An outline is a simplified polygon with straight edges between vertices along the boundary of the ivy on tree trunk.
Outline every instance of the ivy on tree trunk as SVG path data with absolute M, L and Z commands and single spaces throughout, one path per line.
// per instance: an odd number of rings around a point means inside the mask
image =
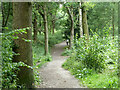
M 13 60 L 15 62 L 20 62 L 20 61 L 25 63 L 26 64 L 30 66 L 33 66 L 32 51 L 32 44 L 31 42 L 27 42 L 24 40 L 23 39 L 23 38 L 28 40 L 32 40 L 32 29 L 26 29 L 27 34 L 17 34 L 17 35 L 19 38 L 15 40 L 14 41 L 15 47 L 13 49 L 15 53 L 20 54 L 18 55 L 14 55 Z M 32 6 L 30 2 L 14 2 L 13 5 L 13 29 L 20 29 L 30 27 L 32 26 Z M 34 77 L 33 70 L 29 68 L 25 67 L 21 66 L 23 67 L 19 67 L 20 69 L 20 71 L 19 71 L 17 76 L 19 80 L 17 82 L 18 85 L 25 85 L 26 88 L 33 88 L 34 86 Z

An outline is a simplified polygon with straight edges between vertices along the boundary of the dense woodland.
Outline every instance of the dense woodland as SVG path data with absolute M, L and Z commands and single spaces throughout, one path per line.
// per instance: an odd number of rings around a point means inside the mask
M 69 40 L 69 44 L 65 48 L 64 52 L 60 55 L 65 56 L 70 56 L 64 63 L 62 67 L 67 70 L 79 80 L 81 84 L 90 88 L 118 88 L 118 29 L 118 3 L 116 2 L 75 2 L 17 2 L 2 2 L 1 5 L 1 14 L 0 12 L 2 23 L 2 33 L 1 31 L 2 38 L 2 80 L 1 78 L 3 88 L 37 88 L 37 86 L 41 81 L 38 70 L 41 66 L 48 62 L 52 61 L 51 53 L 51 48 L 56 44 L 60 43 L 64 41 Z

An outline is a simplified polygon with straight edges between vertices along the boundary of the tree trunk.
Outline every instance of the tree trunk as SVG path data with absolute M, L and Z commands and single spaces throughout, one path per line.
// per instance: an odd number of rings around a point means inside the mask
M 87 13 L 85 9 L 85 7 L 83 7 L 82 10 L 82 21 L 83 29 L 86 39 L 89 40 L 89 34 L 87 21 Z M 84 4 L 84 2 L 81 3 Z
M 33 24 L 34 34 L 33 39 L 36 43 L 37 37 L 37 31 L 38 33 L 37 26 L 37 17 L 36 14 L 34 20 Z
M 80 37 L 83 37 L 83 33 L 82 22 L 82 11 L 81 6 L 81 2 L 79 2 L 79 23 L 80 33 Z
M 55 22 L 55 20 L 52 20 L 53 30 L 52 34 L 54 34 Z
M 114 11 L 115 11 L 113 6 L 113 9 L 112 20 L 113 32 L 113 40 L 114 38 Z M 115 4 L 115 3 L 114 2 L 114 4 Z
M 71 27 L 70 40 L 70 50 L 72 48 L 73 44 L 74 32 L 74 22 L 72 17 L 71 22 Z
M 71 23 L 71 27 L 70 38 L 70 42 L 69 40 L 70 43 L 69 45 L 71 50 L 73 43 L 74 31 L 74 23 L 73 14 L 73 10 L 70 11 L 70 8 L 67 7 L 69 18 L 70 16 Z
M 51 29 L 52 29 L 52 25 L 50 24 L 50 34 L 52 30 Z
M 41 20 L 42 22 L 41 17 L 38 18 L 40 18 L 39 25 L 40 26 L 38 30 L 39 34 L 41 34 L 42 30 L 41 31 L 42 27 L 42 23 Z
M 1 5 L 2 13 L 2 33 L 4 29 L 3 27 L 4 27 L 5 20 L 4 9 L 4 5 L 2 1 Z
M 49 54 L 48 53 L 48 31 L 47 18 L 46 5 L 45 3 L 43 8 L 44 12 L 44 27 L 45 39 L 45 55 Z
M 31 29 L 26 29 L 27 34 L 18 34 L 16 35 L 20 38 L 15 40 L 14 39 L 15 48 L 14 46 L 13 50 L 15 53 L 19 53 L 19 55 L 14 55 L 13 60 L 15 62 L 19 62 L 21 61 L 30 66 L 33 66 L 32 53 L 32 44 L 31 42 L 27 42 L 23 40 L 23 38 L 25 39 L 32 40 L 32 29 L 30 28 Z M 32 6 L 30 2 L 14 2 L 13 5 L 13 29 L 20 29 L 28 27 L 32 27 Z M 23 67 L 21 66 L 17 76 L 19 80 L 17 81 L 18 85 L 24 85 L 28 88 L 33 88 L 34 86 L 34 77 L 33 70 L 29 68 L 25 67 Z
M 5 28 L 7 26 L 8 18 L 9 20 L 10 10 L 10 5 L 11 5 L 9 1 L 8 5 L 9 3 L 8 11 L 6 19 L 4 26 Z
M 2 6 L 2 19 L 3 17 L 2 24 L 2 31 L 4 31 L 4 27 L 8 26 L 7 25 L 10 13 L 10 5 L 11 5 L 9 1 L 8 6 L 8 12 L 6 16 L 6 21 L 5 18 L 5 8 L 2 2 L 1 8 Z

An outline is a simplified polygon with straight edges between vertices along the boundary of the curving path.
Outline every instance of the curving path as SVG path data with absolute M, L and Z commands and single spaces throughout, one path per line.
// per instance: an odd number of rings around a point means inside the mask
M 64 51 L 64 47 L 67 45 L 65 44 L 67 43 L 63 42 L 59 44 L 56 44 L 52 49 L 52 56 L 53 60 L 51 62 L 47 63 L 47 65 L 43 67 L 38 71 L 40 71 L 40 75 L 42 79 L 43 82 L 42 83 L 40 86 L 40 88 L 82 88 L 82 86 L 80 86 L 78 81 L 75 77 L 70 74 L 70 72 L 62 68 L 62 64 L 64 63 L 67 58 L 68 57 L 62 56 L 61 57 L 61 53 Z

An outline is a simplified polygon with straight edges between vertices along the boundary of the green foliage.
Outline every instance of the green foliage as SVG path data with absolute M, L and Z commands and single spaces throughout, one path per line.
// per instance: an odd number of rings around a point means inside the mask
M 40 34 L 42 35 L 38 35 L 38 41 L 37 42 L 33 44 L 33 52 L 34 64 L 38 62 L 51 61 L 51 55 L 49 54 L 46 56 L 44 56 L 44 44 L 45 46 L 44 41 L 44 35 Z M 62 35 L 61 31 L 57 31 L 54 35 L 52 34 L 49 35 L 49 48 L 50 46 L 49 50 L 50 52 L 51 47 L 54 45 L 63 41 Z M 62 36 L 60 37 L 57 36 Z
M 61 31 L 57 31 L 54 35 L 50 34 L 49 37 L 49 46 L 52 47 L 54 45 L 63 41 L 63 39 Z
M 86 68 L 94 69 L 93 68 L 97 71 L 97 70 L 100 71 L 105 68 L 105 62 L 103 54 L 104 56 L 104 49 L 105 49 L 103 44 L 102 44 L 101 40 L 97 39 L 100 38 L 96 35 L 94 35 L 94 36 L 90 38 L 89 42 L 87 42 L 84 36 L 81 40 L 81 38 L 78 40 L 76 40 L 75 45 L 76 56 L 76 60 L 78 60 L 82 62 Z
M 69 48 L 70 47 L 67 46 L 66 50 L 60 55 L 64 56 L 68 56 L 73 52 L 67 48 Z
M 81 8 L 83 7 L 87 7 L 84 9 L 88 10 L 95 7 L 96 4 L 89 2 L 85 2 L 84 5 L 83 3 Z
M 113 40 L 111 36 L 108 36 L 108 34 L 104 35 L 107 36 L 102 38 L 96 33 L 93 33 L 93 36 L 90 37 L 89 41 L 86 40 L 85 37 L 79 38 L 80 39 L 75 39 L 74 45 L 72 51 L 71 55 L 70 53 L 70 58 L 68 58 L 66 62 L 62 65 L 65 69 L 67 69 L 77 78 L 81 80 L 83 84 L 89 86 L 87 87 L 102 88 L 117 88 L 118 86 L 118 77 L 117 79 L 118 72 L 117 68 L 118 68 L 117 60 L 118 60 L 118 41 L 117 43 L 118 37 L 116 36 L 114 40 Z M 98 82 L 99 81 L 101 82 Z
M 52 60 L 51 55 L 48 54 L 47 56 L 44 56 L 44 46 L 36 43 L 36 44 L 33 45 L 33 56 L 34 62 L 34 66 L 41 67 L 43 64 Z
M 82 82 L 83 84 L 88 86 L 90 88 L 118 88 L 118 76 L 112 71 L 108 69 L 101 74 L 93 73 L 93 75 L 90 75 L 86 77 L 82 78 Z
M 99 35 L 101 35 L 102 37 L 103 33 L 102 31 L 105 26 L 106 28 L 106 23 L 108 28 L 112 26 L 112 20 L 113 20 L 112 16 L 114 15 L 114 19 L 115 31 L 114 30 L 116 36 L 117 34 L 118 28 L 117 30 L 118 24 L 118 4 L 113 2 L 100 2 L 102 3 L 97 2 L 93 2 L 93 3 L 95 6 L 93 8 L 89 9 L 87 13 L 88 21 L 88 25 L 89 29 L 95 30 L 93 31 L 98 33 L 99 31 Z M 113 13 L 113 7 L 115 11 Z M 112 34 L 112 30 L 111 33 L 108 34 Z
M 59 30 L 57 31 L 53 34 L 51 34 L 49 33 L 48 41 L 49 45 L 49 47 L 53 47 L 52 46 L 63 41 L 62 32 Z M 39 45 L 45 45 L 44 40 L 44 34 L 40 34 L 39 36 L 38 34 L 38 39 L 36 43 L 37 44 L 36 47 Z M 43 49 L 41 47 L 40 49 L 42 49 L 43 51 L 45 51 L 43 50 L 44 48 L 44 46 Z M 34 46 L 35 46 L 35 45 L 34 44 Z
M 2 33 L 2 87 L 5 88 L 17 88 L 17 84 L 16 81 L 18 80 L 17 76 L 18 70 L 19 72 L 19 67 L 21 66 L 25 66 L 29 68 L 33 68 L 27 65 L 22 62 L 18 62 L 18 63 L 12 61 L 13 57 L 13 55 L 18 55 L 12 51 L 13 43 L 12 41 L 15 39 L 18 39 L 18 37 L 13 35 L 21 33 L 26 33 L 25 30 L 27 29 L 19 29 L 6 33 Z

